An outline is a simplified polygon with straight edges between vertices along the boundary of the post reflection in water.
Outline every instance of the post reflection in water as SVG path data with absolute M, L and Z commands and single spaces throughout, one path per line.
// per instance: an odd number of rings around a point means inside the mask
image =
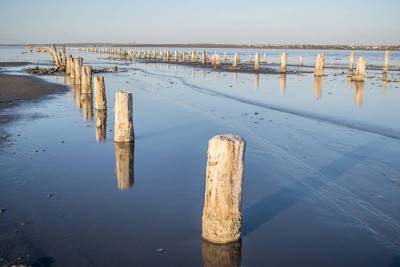
M 238 75 L 236 71 L 234 72 L 233 73 L 233 77 L 234 85 L 238 84 L 237 83 Z
M 355 82 L 355 102 L 357 107 L 360 107 L 363 103 L 363 95 L 364 83 L 362 82 Z
M 388 87 L 387 73 L 385 73 L 383 74 L 382 85 L 382 94 L 383 96 L 387 96 L 387 85 Z
M 323 77 L 315 77 L 314 80 L 314 93 L 316 100 L 319 100 L 322 96 L 322 81 Z
M 280 76 L 280 90 L 282 95 L 285 95 L 286 89 L 286 74 L 282 73 Z
M 78 110 L 80 110 L 82 108 L 81 103 L 81 88 L 80 84 L 76 84 L 74 81 L 74 79 L 70 79 L 70 85 L 72 88 L 75 101 L 75 104 Z
M 107 121 L 107 110 L 96 110 L 96 141 L 103 143 L 106 139 Z
M 259 87 L 259 75 L 260 77 L 259 73 L 256 73 L 254 77 L 254 83 L 255 89 L 258 89 Z
M 209 242 L 205 240 L 202 240 L 202 249 L 203 267 L 239 267 L 241 264 L 241 241 L 237 241 L 232 243 L 226 244 L 214 244 Z
M 118 189 L 123 190 L 127 189 L 133 186 L 134 180 L 134 143 L 115 143 L 115 148 L 116 174 Z
M 81 99 L 82 111 L 84 120 L 92 120 L 93 118 L 93 99 L 91 94 L 81 94 Z

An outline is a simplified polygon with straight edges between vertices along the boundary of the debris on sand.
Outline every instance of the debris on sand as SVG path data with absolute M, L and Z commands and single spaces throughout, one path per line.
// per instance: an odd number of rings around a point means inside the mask
M 40 68 L 37 66 L 38 67 L 28 68 L 24 68 L 23 71 L 30 74 L 39 75 L 51 75 L 59 72 L 59 68 L 49 67 L 51 68 Z

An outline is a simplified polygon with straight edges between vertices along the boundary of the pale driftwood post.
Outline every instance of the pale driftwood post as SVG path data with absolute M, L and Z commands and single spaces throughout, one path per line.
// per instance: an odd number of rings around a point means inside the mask
M 255 56 L 254 69 L 257 73 L 260 69 L 260 57 L 259 53 L 256 53 Z
M 315 67 L 315 71 L 314 75 L 317 77 L 319 77 L 323 76 L 324 72 L 324 55 L 321 53 L 320 53 L 317 55 Z
M 70 75 L 71 79 L 75 79 L 75 57 L 74 59 L 71 55 L 70 64 Z M 72 82 L 75 83 L 75 81 Z
M 75 83 L 77 84 L 81 84 L 81 70 L 82 62 L 82 58 L 77 57 L 77 58 L 74 59 L 75 78 Z
M 389 63 L 389 51 L 385 51 L 384 56 L 383 72 L 383 73 L 387 74 L 385 73 L 388 73 Z
M 105 110 L 107 109 L 106 94 L 105 88 L 104 77 L 102 76 L 95 76 L 94 81 L 95 101 L 95 109 L 98 110 Z
M 365 59 L 364 57 L 360 57 L 357 64 L 356 72 L 352 79 L 355 81 L 363 82 L 365 77 L 366 66 Z
M 91 94 L 92 92 L 92 67 L 89 65 L 85 65 L 82 67 L 81 74 L 81 82 L 82 88 L 81 86 L 82 94 Z
M 65 46 L 62 46 L 61 49 L 61 57 L 62 65 L 64 65 L 65 67 L 66 63 L 66 57 L 65 50 Z
M 227 53 L 225 50 L 224 55 L 224 62 L 226 63 L 228 60 Z
M 350 51 L 349 56 L 349 64 L 348 68 L 351 72 L 353 71 L 354 57 L 354 51 Z
M 287 54 L 286 52 L 282 52 L 280 58 L 280 72 L 282 73 L 286 73 L 287 69 Z
M 204 50 L 202 53 L 202 63 L 203 65 L 206 64 L 207 58 L 206 52 Z
M 303 56 L 300 56 L 299 59 L 299 66 L 302 66 L 300 67 L 304 66 L 304 61 Z
M 132 93 L 128 92 L 121 91 L 116 93 L 115 100 L 115 117 L 114 142 L 134 142 L 134 134 L 132 114 L 133 113 L 132 100 Z
M 134 181 L 134 167 L 133 165 L 134 161 L 133 157 L 134 143 L 115 143 L 115 158 L 116 166 L 115 166 L 117 181 L 118 189 L 123 190 L 127 189 L 133 185 Z
M 232 67 L 234 68 L 237 68 L 239 64 L 238 55 L 235 51 L 234 58 L 232 63 Z
M 178 62 L 178 53 L 175 49 L 174 54 L 174 61 L 177 62 Z
M 210 242 L 223 244 L 239 240 L 241 237 L 241 198 L 245 143 L 240 136 L 234 135 L 219 135 L 210 139 L 208 145 L 208 157 L 206 175 L 205 199 L 202 218 L 202 237 Z

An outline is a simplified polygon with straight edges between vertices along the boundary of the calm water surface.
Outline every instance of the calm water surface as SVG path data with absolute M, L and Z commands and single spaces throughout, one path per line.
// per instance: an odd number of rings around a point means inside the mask
M 118 66 L 121 72 L 105 74 L 108 112 L 93 111 L 93 99 L 80 100 L 80 89 L 64 77 L 44 76 L 47 81 L 70 85 L 69 92 L 39 103 L 27 104 L 3 112 L 18 114 L 22 118 L 15 123 L 0 126 L 10 134 L 9 142 L 0 151 L 0 208 L 8 209 L 0 217 L 0 257 L 7 260 L 17 256 L 53 266 L 400 266 L 400 128 L 399 81 L 400 54 L 392 53 L 389 82 L 382 81 L 381 70 L 368 69 L 366 83 L 359 85 L 349 82 L 343 68 L 347 59 L 347 51 L 326 51 L 327 65 L 326 76 L 316 80 L 312 74 L 264 75 L 227 73 L 176 65 L 114 61 L 97 54 L 71 50 L 72 54 L 83 56 L 85 62 L 96 68 Z M 240 134 L 247 142 L 243 194 L 243 242 L 216 247 L 201 240 L 201 216 L 203 201 L 207 143 L 210 137 L 224 133 Z M 119 89 L 133 92 L 134 109 L 135 145 L 119 146 L 113 143 L 114 95 Z M 3 46 L 0 50 L 0 61 L 27 61 L 41 65 L 50 65 L 49 54 L 25 53 L 27 49 Z M 289 50 L 289 62 L 295 64 L 299 54 L 305 55 L 305 64 L 312 65 L 317 51 Z M 379 66 L 383 52 L 360 52 L 355 55 L 364 55 L 373 66 Z M 271 64 L 277 64 L 280 50 L 267 51 Z M 20 67 L 2 69 L 10 73 L 19 73 Z M 250 52 L 243 49 L 243 56 Z

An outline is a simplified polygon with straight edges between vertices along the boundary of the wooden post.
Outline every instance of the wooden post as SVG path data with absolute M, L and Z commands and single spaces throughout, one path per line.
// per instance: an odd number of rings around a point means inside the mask
M 133 167 L 134 161 L 133 157 L 134 143 L 115 143 L 115 158 L 116 166 L 115 166 L 117 181 L 117 185 L 119 190 L 123 190 L 127 189 L 133 185 L 134 181 L 134 165 Z
M 224 55 L 224 62 L 226 63 L 228 60 L 227 53 L 225 50 Z
M 300 56 L 299 59 L 299 66 L 302 67 L 304 66 L 304 61 L 303 56 Z
M 354 51 L 350 51 L 349 56 L 349 65 L 348 69 L 352 71 L 351 72 L 353 71 L 354 57 Z
M 178 53 L 175 49 L 174 54 L 174 61 L 177 62 L 178 62 Z
M 203 51 L 202 54 L 202 63 L 203 65 L 206 64 L 207 60 L 207 56 L 205 51 Z
M 65 52 L 65 48 L 64 44 L 61 48 L 61 59 L 62 65 L 66 66 L 66 56 Z
M 384 56 L 383 72 L 383 73 L 387 74 L 385 73 L 388 73 L 389 63 L 389 51 L 385 51 Z
M 320 53 L 317 55 L 315 67 L 315 71 L 314 75 L 315 77 L 319 77 L 323 76 L 324 72 L 324 57 L 322 53 Z
M 115 116 L 114 139 L 115 142 L 134 142 L 134 134 L 132 114 L 133 113 L 132 100 L 132 93 L 128 92 L 121 91 L 116 93 L 115 100 Z
M 365 59 L 364 57 L 360 57 L 357 64 L 356 73 L 353 77 L 352 79 L 355 81 L 363 82 L 365 77 L 366 65 Z
M 238 55 L 235 51 L 234 58 L 232 63 L 232 67 L 234 68 L 237 68 L 239 65 Z
M 102 76 L 95 76 L 94 81 L 95 102 L 95 109 L 98 110 L 105 110 L 107 109 L 106 94 L 105 88 L 104 77 Z
M 256 53 L 255 56 L 254 69 L 256 72 L 260 71 L 260 57 L 259 53 Z
M 215 64 L 216 66 L 220 66 L 221 64 L 221 60 L 219 54 L 218 55 L 215 51 Z
M 69 65 L 70 70 L 70 74 L 69 72 L 71 79 L 75 79 L 75 57 L 74 59 L 71 55 L 70 63 L 70 67 Z M 74 83 L 75 83 L 75 81 L 71 81 Z
M 81 70 L 82 62 L 82 58 L 77 57 L 77 58 L 74 59 L 75 78 L 75 83 L 77 84 L 81 84 Z
M 242 183 L 245 143 L 240 136 L 234 135 L 219 135 L 210 139 L 208 145 L 208 157 L 206 175 L 205 199 L 202 218 L 202 237 L 210 242 L 223 244 L 239 240 L 241 237 L 241 199 Z
M 66 74 L 69 75 L 71 74 L 71 65 L 73 64 L 72 60 L 72 56 L 70 54 L 66 59 Z
M 82 89 L 82 94 L 91 94 L 92 92 L 92 67 L 89 65 L 85 65 L 82 67 L 81 76 L 81 86 L 82 84 L 81 91 Z
M 286 52 L 282 52 L 280 58 L 280 72 L 282 73 L 286 73 L 287 71 L 287 54 Z

